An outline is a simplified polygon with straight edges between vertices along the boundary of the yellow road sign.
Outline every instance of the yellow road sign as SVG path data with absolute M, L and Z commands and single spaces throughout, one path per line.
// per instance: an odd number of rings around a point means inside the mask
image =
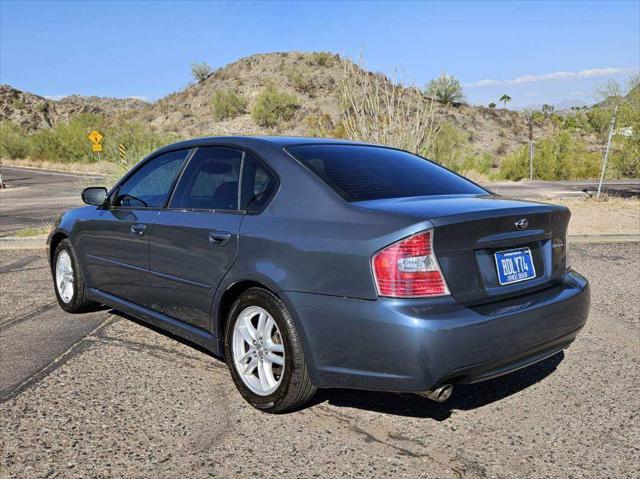
M 97 130 L 93 130 L 88 136 L 88 138 L 92 143 L 97 144 L 101 143 L 102 138 L 103 140 L 103 135 L 98 131 Z
M 124 160 L 126 157 L 126 146 L 123 144 L 119 144 L 118 146 L 119 154 L 120 158 Z
M 102 144 L 98 143 L 94 143 L 93 145 L 92 143 L 92 151 L 95 152 L 101 152 L 102 150 Z

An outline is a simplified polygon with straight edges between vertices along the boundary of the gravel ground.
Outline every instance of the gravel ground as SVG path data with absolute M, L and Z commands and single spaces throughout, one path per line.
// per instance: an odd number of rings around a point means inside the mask
M 65 362 L 27 389 L 0 404 L 0 477 L 227 477 L 231 476 L 282 477 L 541 477 L 640 477 L 640 430 L 640 334 L 637 321 L 640 298 L 638 267 L 640 244 L 579 245 L 572 248 L 573 266 L 592 279 L 593 309 L 587 326 L 569 350 L 530 368 L 482 384 L 457 387 L 451 400 L 441 405 L 416 396 L 336 390 L 321 391 L 309 407 L 287 415 L 265 415 L 248 406 L 237 393 L 224 364 L 200 350 L 129 319 L 103 312 L 107 319 L 69 350 Z M 38 288 L 38 302 L 47 301 L 45 283 L 31 282 Z M 6 274 L 27 276 L 36 272 L 14 271 Z M 0 255 L 0 265 L 6 266 L 10 259 Z M 25 251 L 23 256 L 42 254 Z

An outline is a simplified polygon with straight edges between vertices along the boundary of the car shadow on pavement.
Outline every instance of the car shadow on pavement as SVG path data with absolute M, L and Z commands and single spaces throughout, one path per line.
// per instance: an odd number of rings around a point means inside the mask
M 332 389 L 320 390 L 307 407 L 324 403 L 338 407 L 348 407 L 395 415 L 420 418 L 429 418 L 439 421 L 443 421 L 449 418 L 454 410 L 469 410 L 479 408 L 517 393 L 538 382 L 553 373 L 564 358 L 564 351 L 528 367 L 500 377 L 479 383 L 466 385 L 455 385 L 451 398 L 441 404 L 414 394 L 400 394 L 341 389 Z
M 305 409 L 326 403 L 336 407 L 347 407 L 394 415 L 421 418 L 427 418 L 439 421 L 443 421 L 449 418 L 454 410 L 468 410 L 475 409 L 500 400 L 516 393 L 540 381 L 553 373 L 564 358 L 564 351 L 533 365 L 506 375 L 479 383 L 466 385 L 455 385 L 450 399 L 441 403 L 410 393 L 404 394 L 343 389 L 320 389 L 311 401 L 300 408 Z M 224 359 L 214 354 L 210 351 L 186 339 L 122 312 L 112 309 L 111 314 L 121 317 L 201 352 L 223 363 Z

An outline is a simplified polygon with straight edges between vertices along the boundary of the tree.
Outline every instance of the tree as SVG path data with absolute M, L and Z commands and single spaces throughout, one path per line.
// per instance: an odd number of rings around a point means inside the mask
M 506 94 L 503 94 L 498 101 L 503 102 L 503 108 L 506 108 L 506 104 L 510 101 L 511 101 L 511 97 Z
M 494 102 L 492 102 L 488 104 L 488 108 L 493 109 L 497 108 L 496 107 L 496 103 Z
M 462 101 L 464 98 L 462 87 L 460 83 L 455 77 L 442 73 L 441 75 L 429 82 L 426 88 L 426 95 L 437 98 L 441 103 L 449 104 Z
M 208 63 L 204 62 L 201 63 L 191 62 L 192 75 L 196 81 L 201 82 L 208 78 L 212 72 L 212 68 Z
M 542 108 L 541 109 L 543 115 L 547 118 L 551 116 L 552 113 L 553 115 L 554 110 L 554 106 L 549 104 L 543 104 Z

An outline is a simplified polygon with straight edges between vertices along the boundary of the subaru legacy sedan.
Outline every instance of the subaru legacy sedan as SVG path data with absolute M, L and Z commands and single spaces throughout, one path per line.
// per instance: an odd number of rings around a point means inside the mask
M 456 384 L 483 381 L 533 364 L 568 348 L 586 322 L 590 303 L 588 282 L 568 265 L 566 235 L 570 212 L 565 207 L 501 197 L 428 160 L 398 149 L 337 140 L 273 137 L 211 137 L 165 146 L 139 163 L 111 189 L 92 187 L 82 191 L 86 206 L 68 211 L 58 219 L 47 241 L 56 296 L 62 309 L 75 314 L 105 304 L 203 347 L 225 360 L 240 394 L 255 407 L 268 412 L 283 412 L 302 406 L 318 388 L 344 388 L 417 393 L 437 401 L 447 400 Z

